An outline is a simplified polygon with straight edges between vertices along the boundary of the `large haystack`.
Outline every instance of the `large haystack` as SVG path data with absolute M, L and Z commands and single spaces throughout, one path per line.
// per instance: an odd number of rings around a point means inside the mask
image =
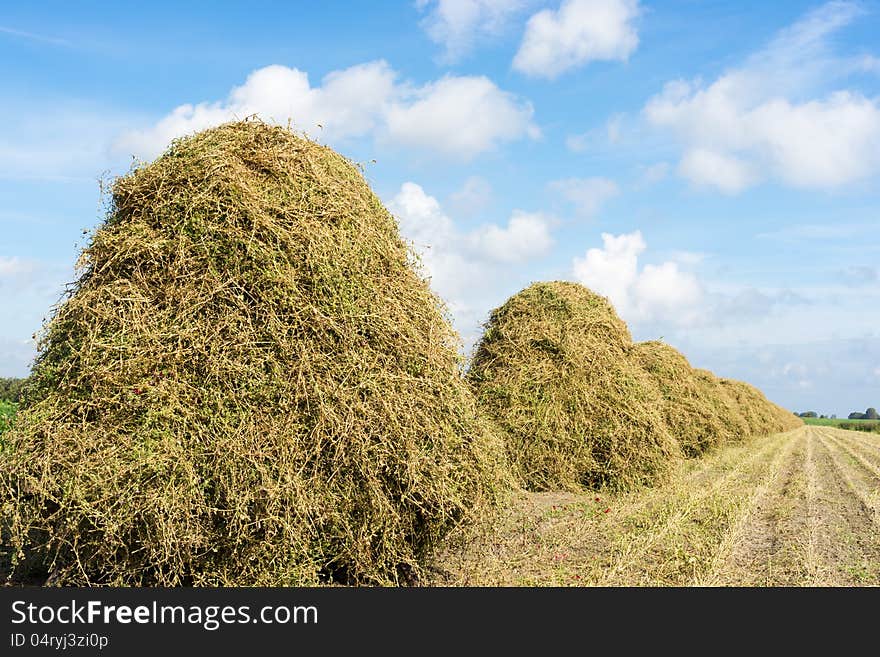
M 679 351 L 661 341 L 647 341 L 633 345 L 633 356 L 653 379 L 663 399 L 663 416 L 672 434 L 678 442 L 686 456 L 693 457 L 717 445 L 728 437 L 728 418 L 721 416 L 717 406 L 709 399 L 704 385 L 699 382 L 691 365 Z
M 28 552 L 59 584 L 108 583 L 127 585 L 291 585 L 323 582 L 394 583 L 412 580 L 430 547 L 474 506 L 493 495 L 500 452 L 478 418 L 472 395 L 460 375 L 457 339 L 437 299 L 414 270 L 410 254 L 391 217 L 351 163 L 331 150 L 280 128 L 252 121 L 228 124 L 178 141 L 156 161 L 116 181 L 110 211 L 83 254 L 79 278 L 45 330 L 33 375 L 33 393 L 6 441 L 9 447 L 0 472 L 0 491 L 9 539 L 21 556 Z
M 662 403 L 655 385 L 640 367 L 629 359 L 630 333 L 606 299 L 573 282 L 536 283 L 517 294 L 492 313 L 468 374 L 482 411 L 497 423 L 506 438 L 509 459 L 523 484 L 532 490 L 607 485 L 624 488 L 654 481 L 665 472 L 679 449 L 667 430 L 661 414 Z

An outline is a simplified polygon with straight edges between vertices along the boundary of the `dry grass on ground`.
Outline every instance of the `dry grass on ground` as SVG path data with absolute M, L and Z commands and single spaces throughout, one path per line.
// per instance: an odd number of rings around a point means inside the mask
M 788 585 L 880 585 L 880 437 L 823 427 L 804 427 L 787 432 L 753 440 L 709 453 L 701 459 L 682 462 L 666 485 L 623 494 L 542 492 L 520 494 L 492 527 L 486 525 L 459 533 L 434 563 L 433 585 L 579 586 Z

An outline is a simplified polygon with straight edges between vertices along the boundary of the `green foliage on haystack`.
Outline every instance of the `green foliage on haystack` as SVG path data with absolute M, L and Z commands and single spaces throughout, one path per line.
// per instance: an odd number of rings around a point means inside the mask
M 747 422 L 750 434 L 755 435 L 761 435 L 787 431 L 803 425 L 803 421 L 795 417 L 788 411 L 769 401 L 760 390 L 745 382 L 726 378 L 722 378 L 721 383 L 736 403 L 739 413 Z
M 530 490 L 594 486 L 628 488 L 658 481 L 681 451 L 663 421 L 661 399 L 655 383 L 630 356 L 631 335 L 608 301 L 579 284 L 568 282 L 536 283 L 515 295 L 491 314 L 467 375 L 476 392 L 480 409 L 497 424 L 506 440 L 508 456 L 518 478 Z
M 8 452 L 0 470 L 5 539 L 18 554 L 18 571 L 40 569 L 58 584 L 174 585 L 298 585 L 324 582 L 386 584 L 413 581 L 432 546 L 453 526 L 491 501 L 503 485 L 499 444 L 477 415 L 474 399 L 460 373 L 457 338 L 441 305 L 420 276 L 393 220 L 353 164 L 333 151 L 278 127 L 248 121 L 228 124 L 176 141 L 160 158 L 115 181 L 109 213 L 81 257 L 77 281 L 44 330 L 26 404 L 4 440 Z
M 693 368 L 682 354 L 670 346 L 658 341 L 636 343 L 633 350 L 636 357 L 658 386 L 664 401 L 664 419 L 687 456 L 696 456 L 713 447 L 742 441 L 749 436 L 769 434 L 793 429 L 803 423 L 787 411 L 767 400 L 759 390 L 744 382 L 718 377 L 708 370 Z
M 707 388 L 696 375 L 694 369 L 683 355 L 671 346 L 659 341 L 649 341 L 634 344 L 633 355 L 657 385 L 663 400 L 663 417 L 670 431 L 679 443 L 684 454 L 689 457 L 697 456 L 705 451 L 731 439 L 730 421 L 719 408 L 720 402 L 712 399 L 716 391 Z

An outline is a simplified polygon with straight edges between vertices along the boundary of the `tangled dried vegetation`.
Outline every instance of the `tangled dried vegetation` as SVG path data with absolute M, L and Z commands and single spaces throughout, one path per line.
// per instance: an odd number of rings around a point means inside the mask
M 711 372 L 694 369 L 678 351 L 658 341 L 633 344 L 628 330 L 608 301 L 575 282 L 537 283 L 516 294 L 490 315 L 468 374 L 482 412 L 496 422 L 506 440 L 509 460 L 520 482 L 528 489 L 543 490 L 603 485 L 624 489 L 657 482 L 679 457 L 695 457 L 711 447 L 742 440 L 746 436 L 786 430 L 801 423 L 792 414 L 768 402 L 760 392 L 747 384 L 715 377 Z
M 624 488 L 654 482 L 667 471 L 679 449 L 663 418 L 663 403 L 655 384 L 643 369 L 628 356 L 632 341 L 626 325 L 620 320 L 607 300 L 578 284 L 567 282 L 536 283 L 515 295 L 490 315 L 468 374 L 482 411 L 496 422 L 506 439 L 509 459 L 519 480 L 529 489 L 540 490 L 609 485 Z
M 252 120 L 227 124 L 175 142 L 163 156 L 115 181 L 109 213 L 81 257 L 79 278 L 44 330 L 31 381 L 31 393 L 10 434 L 0 477 L 5 542 L 15 548 L 17 574 L 41 569 L 59 584 L 184 585 L 292 585 L 321 583 L 397 583 L 414 581 L 430 547 L 467 514 L 476 513 L 504 487 L 503 448 L 477 413 L 473 397 L 461 376 L 458 341 L 441 304 L 418 273 L 396 224 L 353 164 L 335 152 L 283 129 Z
M 248 119 L 175 141 L 155 163 L 138 166 L 115 182 L 107 215 L 80 258 L 78 278 L 44 329 L 25 400 L 11 430 L 4 434 L 0 467 L 0 546 L 12 549 L 15 578 L 42 578 L 58 584 L 219 585 L 397 584 L 418 581 L 431 550 L 453 527 L 492 508 L 517 481 L 529 489 L 630 488 L 658 482 L 678 459 L 751 434 L 784 430 L 799 422 L 750 386 L 693 369 L 679 352 L 659 342 L 636 344 L 608 301 L 574 282 L 535 283 L 493 311 L 466 378 L 462 377 L 459 341 L 438 298 L 431 292 L 393 219 L 369 188 L 357 167 L 335 152 L 284 129 Z

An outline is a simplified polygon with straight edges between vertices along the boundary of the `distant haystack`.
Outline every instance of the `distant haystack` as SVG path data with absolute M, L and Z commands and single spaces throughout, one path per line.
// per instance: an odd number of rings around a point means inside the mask
M 747 423 L 751 434 L 756 435 L 767 434 L 791 430 L 802 425 L 803 421 L 795 417 L 788 411 L 769 401 L 760 390 L 745 382 L 723 378 L 721 383 L 728 393 L 737 403 L 740 413 Z
M 678 441 L 685 455 L 692 458 L 730 438 L 729 419 L 721 414 L 720 403 L 713 401 L 703 382 L 698 379 L 693 368 L 684 356 L 670 345 L 657 341 L 636 343 L 633 347 L 633 355 L 657 385 L 663 400 L 663 415 L 671 433 Z
M 718 442 L 722 444 L 740 442 L 753 433 L 753 428 L 744 416 L 737 400 L 731 394 L 731 390 L 723 385 L 721 379 L 712 372 L 708 370 L 696 368 L 694 374 L 701 396 L 713 411 L 724 423 L 724 429 Z
M 536 283 L 512 297 L 490 315 L 468 374 L 482 411 L 497 423 L 506 439 L 509 460 L 522 483 L 531 490 L 606 485 L 623 488 L 654 482 L 666 472 L 679 450 L 662 417 L 662 401 L 653 380 L 629 356 L 632 336 L 607 300 L 578 284 L 567 282 Z
M 16 549 L 61 584 L 178 585 L 298 585 L 324 582 L 385 584 L 413 581 L 430 547 L 469 512 L 492 499 L 504 480 L 497 460 L 502 451 L 478 417 L 473 396 L 460 375 L 457 339 L 439 302 L 419 276 L 394 221 L 352 163 L 326 147 L 256 121 L 231 123 L 176 142 L 155 163 L 140 166 L 114 184 L 112 208 L 82 256 L 79 279 L 44 331 L 26 405 L 8 435 L 0 479 L 4 531 Z M 595 449 L 596 472 L 605 472 L 605 451 Z

